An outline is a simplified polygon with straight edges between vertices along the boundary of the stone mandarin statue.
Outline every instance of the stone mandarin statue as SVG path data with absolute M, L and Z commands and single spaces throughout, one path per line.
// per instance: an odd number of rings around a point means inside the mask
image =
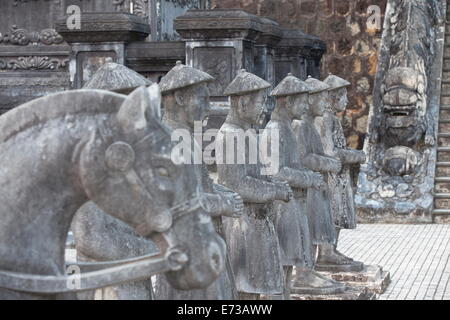
M 274 181 L 270 177 L 261 175 L 262 163 L 250 164 L 247 160 L 244 164 L 236 164 L 238 159 L 234 158 L 234 164 L 218 163 L 218 181 L 222 184 L 241 195 L 244 201 L 244 215 L 239 218 L 225 218 L 225 234 L 238 291 L 241 299 L 257 299 L 262 295 L 281 295 L 283 291 L 283 277 L 278 238 L 274 225 L 276 217 L 272 205 L 274 200 L 289 202 L 292 197 L 292 190 L 286 183 Z M 235 137 L 245 131 L 249 137 L 248 141 L 257 139 L 255 131 L 249 130 L 261 124 L 264 119 L 265 108 L 264 103 L 265 91 L 270 87 L 270 83 L 242 69 L 237 76 L 225 90 L 225 94 L 231 97 L 231 110 L 217 137 L 216 150 L 227 150 L 226 145 L 230 145 L 239 153 L 245 153 L 246 161 L 249 157 L 249 149 L 247 143 L 244 150 L 239 150 Z M 226 155 L 219 155 L 222 159 L 226 159 Z
M 290 74 L 270 93 L 276 98 L 276 106 L 270 121 L 266 126 L 266 130 L 279 130 L 279 171 L 275 177 L 288 183 L 293 191 L 294 197 L 290 202 L 275 201 L 273 207 L 275 218 L 275 225 L 280 244 L 281 260 L 284 267 L 285 285 L 285 298 L 289 300 L 293 266 L 297 267 L 297 272 L 312 272 L 314 261 L 307 215 L 301 203 L 307 188 L 321 188 L 324 182 L 321 175 L 310 170 L 302 167 L 297 139 L 292 127 L 293 120 L 300 120 L 308 104 L 308 95 L 309 89 L 308 85 Z
M 330 172 L 328 175 L 328 183 L 330 191 L 331 201 L 331 207 L 336 228 L 337 240 L 341 229 L 356 229 L 356 214 L 354 202 L 354 195 L 350 173 L 350 166 L 354 164 L 359 164 L 365 162 L 366 158 L 363 151 L 353 150 L 347 147 L 346 140 L 342 126 L 337 114 L 344 111 L 348 103 L 347 94 L 347 88 L 351 84 L 347 81 L 334 75 L 330 75 L 323 81 L 329 86 L 330 102 L 330 107 L 326 109 L 323 118 L 317 118 L 315 123 L 323 144 L 325 153 L 330 156 L 341 159 L 342 165 L 342 170 L 338 173 Z M 329 244 L 323 244 L 319 246 L 317 265 L 317 270 L 334 271 L 361 271 L 363 268 L 363 263 L 354 261 L 350 258 L 337 251 L 337 242 L 333 245 Z
M 325 181 L 328 181 L 328 174 L 331 172 L 336 173 L 340 172 L 342 166 L 340 160 L 325 155 L 320 136 L 314 125 L 315 118 L 323 116 L 325 109 L 329 104 L 328 85 L 316 79 L 309 77 L 305 82 L 310 88 L 307 108 L 303 109 L 302 121 L 294 120 L 293 125 L 294 131 L 298 140 L 298 144 L 300 152 L 300 161 L 306 168 L 322 174 Z M 330 204 L 330 196 L 328 186 L 325 185 L 318 189 L 314 188 L 308 188 L 305 207 L 308 218 L 312 244 L 317 248 L 317 246 L 324 245 L 334 245 L 336 238 L 336 234 Z M 311 270 L 303 270 L 303 272 L 298 272 L 294 285 L 296 293 L 315 294 L 333 294 L 341 292 L 345 290 L 345 285 L 324 277 L 317 273 Z
M 177 62 L 176 66 L 161 80 L 160 85 L 163 98 L 164 115 L 163 120 L 172 130 L 187 130 L 191 135 L 193 144 L 195 144 L 194 133 L 194 125 L 196 121 L 201 122 L 207 117 L 210 106 L 208 83 L 214 80 L 209 74 Z M 243 211 L 243 202 L 241 197 L 236 193 L 220 185 L 213 183 L 209 176 L 206 164 L 193 164 L 195 168 L 196 178 L 203 193 L 207 194 L 207 198 L 216 231 L 224 237 L 222 222 L 222 215 L 234 217 L 240 217 Z M 206 289 L 201 290 L 183 291 L 173 289 L 163 277 L 157 276 L 155 299 L 174 300 L 233 300 L 238 299 L 234 278 L 229 260 L 227 257 L 226 269 L 215 283 Z M 195 149 L 201 146 L 193 146 L 192 155 Z

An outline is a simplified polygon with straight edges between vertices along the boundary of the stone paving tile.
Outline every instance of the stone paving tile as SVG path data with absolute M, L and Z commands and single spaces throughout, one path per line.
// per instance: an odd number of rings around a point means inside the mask
M 368 265 L 379 265 L 390 272 L 392 281 L 386 292 L 379 297 L 380 300 L 450 300 L 450 225 L 372 225 L 362 224 L 355 230 L 343 230 L 341 234 L 338 249 L 345 254 Z M 65 258 L 69 261 L 75 261 L 76 250 L 67 249 Z
M 356 230 L 343 230 L 339 242 L 338 249 L 356 260 L 362 261 L 366 264 L 382 266 L 384 270 L 390 271 L 392 282 L 386 292 L 379 297 L 380 300 L 422 300 L 426 299 L 441 300 L 450 300 L 450 225 L 381 225 L 359 225 Z

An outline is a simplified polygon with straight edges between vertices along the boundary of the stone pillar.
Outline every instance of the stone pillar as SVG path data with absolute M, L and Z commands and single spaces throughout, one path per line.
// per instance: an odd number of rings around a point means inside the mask
M 209 6 L 209 0 L 150 0 L 151 14 L 151 28 L 152 30 L 151 41 L 168 41 L 179 40 L 179 36 L 175 30 L 173 23 L 176 17 L 180 16 L 188 10 L 193 9 L 207 9 Z
M 262 33 L 258 39 L 255 46 L 254 73 L 268 82 L 275 88 L 277 84 L 276 79 L 276 72 L 275 63 L 276 51 L 275 49 L 277 45 L 281 40 L 283 36 L 283 31 L 277 22 L 267 18 L 261 18 L 263 25 L 263 29 Z M 266 105 L 271 113 L 275 107 L 275 99 L 269 96 Z
M 190 10 L 183 15 L 175 19 L 174 25 L 176 30 L 186 42 L 186 64 L 206 72 L 213 76 L 215 80 L 210 86 L 212 104 L 217 105 L 228 106 L 228 98 L 224 94 L 224 90 L 236 76 L 239 70 L 244 68 L 251 73 L 255 73 L 255 45 L 256 41 L 263 31 L 263 26 L 260 18 L 241 10 Z
M 70 79 L 72 88 L 81 88 L 90 78 L 105 62 L 107 58 L 112 58 L 114 62 L 121 64 L 125 64 L 125 47 L 127 42 L 143 40 L 150 34 L 150 26 L 144 18 L 126 12 L 113 13 L 109 12 L 105 13 L 97 12 L 93 13 L 85 12 L 81 14 L 81 24 L 82 28 L 72 30 L 67 28 L 66 18 L 58 20 L 56 27 L 57 31 L 61 34 L 66 42 L 70 44 L 72 48 L 70 59 Z
M 295 76 L 303 80 L 304 80 L 310 75 L 314 78 L 320 79 L 320 62 L 322 57 L 326 50 L 326 46 L 325 42 L 314 36 L 306 34 L 298 29 L 283 29 L 283 37 L 276 48 L 275 67 L 276 72 L 275 77 L 276 84 L 280 83 L 288 73 L 292 73 Z

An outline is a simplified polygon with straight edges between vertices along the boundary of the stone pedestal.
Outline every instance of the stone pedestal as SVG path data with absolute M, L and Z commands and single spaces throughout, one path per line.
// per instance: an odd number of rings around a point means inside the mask
M 182 41 L 160 41 L 144 42 L 134 42 L 127 44 L 125 51 L 126 61 L 126 66 L 141 74 L 153 82 L 158 83 L 164 75 L 174 67 L 177 61 L 185 62 L 185 43 Z
M 314 36 L 306 34 L 300 30 L 296 29 L 284 29 L 282 39 L 278 44 L 275 51 L 275 68 L 276 72 L 275 77 L 275 82 L 278 84 L 289 72 L 300 79 L 305 80 L 310 74 L 313 78 L 320 79 L 320 62 L 322 57 L 326 50 L 326 43 Z
M 206 72 L 213 76 L 216 80 L 210 85 L 211 99 L 212 103 L 218 105 L 228 105 L 228 98 L 224 94 L 224 90 L 236 76 L 240 69 L 245 69 L 249 72 L 254 73 L 255 65 L 255 45 L 256 41 L 263 31 L 263 24 L 261 18 L 241 10 L 190 10 L 183 15 L 175 19 L 174 25 L 176 30 L 186 42 L 186 64 Z
M 342 293 L 331 295 L 308 295 L 302 294 L 304 295 L 295 294 L 295 292 L 292 293 L 291 298 L 293 300 L 376 300 L 376 295 L 372 292 L 365 288 L 360 288 L 356 287 L 354 288 L 350 288 Z
M 337 281 L 346 283 L 348 286 L 359 290 L 366 289 L 370 292 L 376 294 L 381 294 L 385 292 L 391 281 L 389 272 L 385 271 L 379 266 L 364 266 L 363 270 L 359 272 L 344 272 L 322 271 L 318 270 L 325 276 L 333 279 Z
M 56 27 L 57 31 L 61 34 L 66 42 L 70 44 L 72 48 L 70 59 L 70 79 L 72 88 L 81 88 L 90 78 L 105 62 L 107 58 L 112 58 L 114 62 L 121 64 L 125 64 L 125 47 L 127 42 L 143 40 L 150 34 L 150 27 L 148 23 L 145 19 L 129 13 L 83 13 L 81 16 L 81 22 L 82 28 L 72 30 L 67 27 L 66 18 L 58 20 Z
M 150 0 L 151 26 L 152 31 L 151 38 L 152 41 L 170 41 L 179 40 L 179 36 L 175 30 L 173 23 L 174 19 L 190 9 L 207 9 L 209 6 L 208 0 L 185 0 L 181 1 L 167 0 Z

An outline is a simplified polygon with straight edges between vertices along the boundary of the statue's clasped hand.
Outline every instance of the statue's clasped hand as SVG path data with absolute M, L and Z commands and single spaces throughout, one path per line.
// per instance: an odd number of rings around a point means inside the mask
M 244 203 L 242 198 L 239 194 L 235 193 L 223 193 L 222 196 L 223 200 L 226 205 L 227 209 L 223 212 L 223 215 L 228 217 L 237 218 L 241 217 L 244 211 Z
M 244 206 L 242 198 L 236 193 L 224 193 L 220 194 L 204 194 L 202 197 L 202 202 L 207 211 L 210 215 L 212 217 L 226 216 L 231 217 L 240 217 L 243 212 Z
M 325 182 L 322 174 L 314 172 L 313 183 L 313 188 L 319 190 L 325 187 Z
M 331 172 L 336 173 L 337 173 L 341 172 L 343 165 L 341 160 L 339 159 L 335 159 L 335 161 L 332 169 Z
M 277 200 L 281 200 L 287 202 L 291 201 L 293 198 L 293 192 L 291 188 L 287 182 L 281 181 L 277 181 L 278 188 L 276 194 L 276 196 Z

